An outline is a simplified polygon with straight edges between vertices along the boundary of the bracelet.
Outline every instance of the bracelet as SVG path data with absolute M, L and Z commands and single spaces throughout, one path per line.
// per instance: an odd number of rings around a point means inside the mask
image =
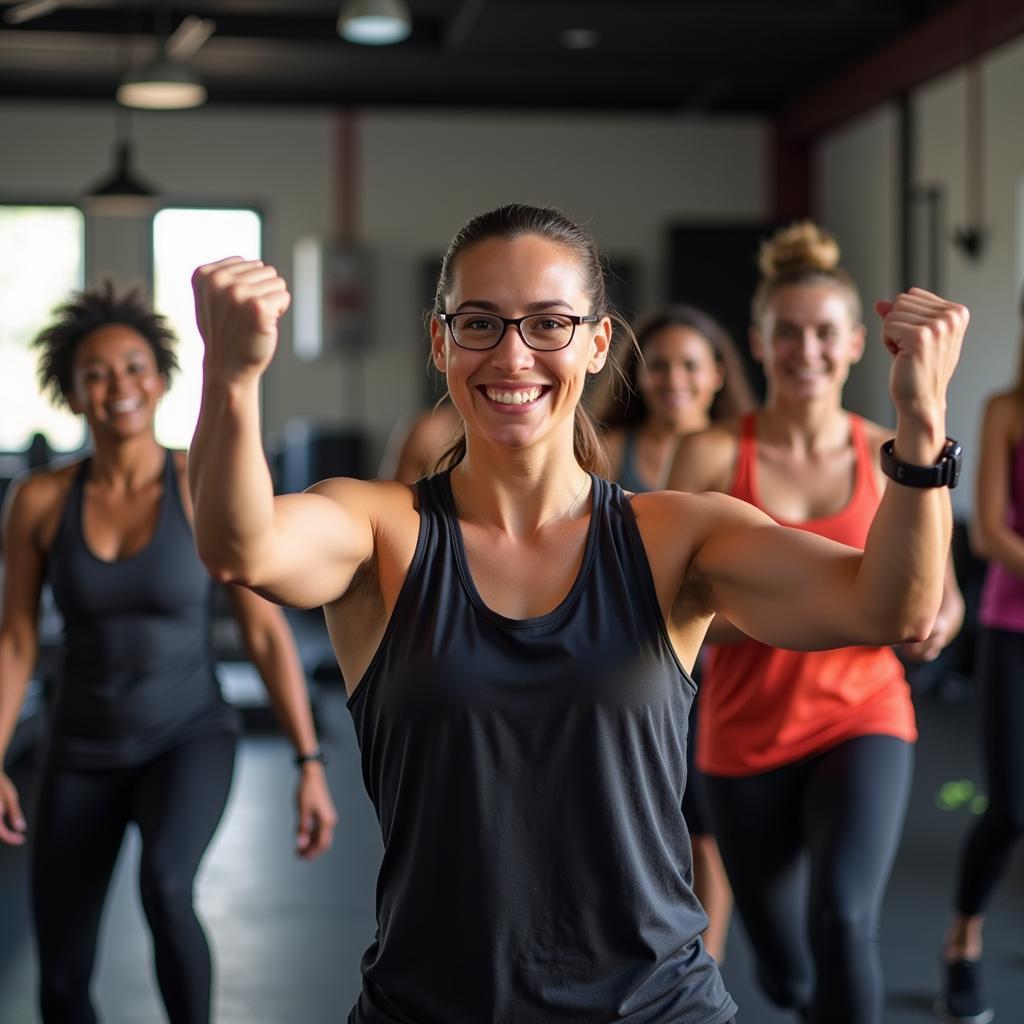
M 301 767 L 308 762 L 318 762 L 322 765 L 326 766 L 328 762 L 322 750 L 318 748 L 312 752 L 304 754 L 297 754 L 294 758 L 294 763 L 297 767 Z

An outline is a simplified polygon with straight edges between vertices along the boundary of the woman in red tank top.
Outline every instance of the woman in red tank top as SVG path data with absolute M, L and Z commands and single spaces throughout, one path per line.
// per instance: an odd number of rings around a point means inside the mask
M 708 636 L 718 641 L 707 657 L 696 763 L 707 776 L 712 818 L 739 909 L 755 949 L 762 986 L 775 1004 L 796 1009 L 814 1024 L 876 1024 L 882 1019 L 882 984 L 876 940 L 879 907 L 900 834 L 911 772 L 914 714 L 901 665 L 891 648 L 845 648 L 812 652 L 778 649 L 753 641 L 726 623 L 717 623 Z M 669 485 L 683 491 L 724 491 L 763 510 L 779 522 L 862 550 L 885 484 L 877 454 L 889 431 L 842 408 L 842 391 L 849 372 L 863 353 L 865 334 L 856 286 L 839 265 L 836 241 L 809 222 L 783 229 L 761 247 L 762 280 L 752 302 L 751 345 L 768 383 L 764 409 L 689 437 L 679 445 Z M 959 629 L 963 604 L 951 576 L 935 632 L 911 654 L 932 658 Z

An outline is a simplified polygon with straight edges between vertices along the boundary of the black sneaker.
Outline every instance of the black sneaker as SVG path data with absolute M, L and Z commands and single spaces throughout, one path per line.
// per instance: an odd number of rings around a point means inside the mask
M 945 974 L 943 992 L 935 1001 L 934 1008 L 939 1018 L 949 1024 L 987 1024 L 994 1019 L 994 1010 L 987 1002 L 981 991 L 980 960 L 959 960 L 943 964 Z

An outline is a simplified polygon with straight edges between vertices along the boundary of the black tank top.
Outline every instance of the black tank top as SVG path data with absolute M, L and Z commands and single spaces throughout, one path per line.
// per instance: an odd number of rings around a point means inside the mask
M 416 551 L 379 649 L 349 703 L 361 752 L 364 781 L 382 827 L 384 852 L 377 888 L 378 935 L 362 959 L 364 987 L 349 1024 L 717 1024 L 736 1010 L 699 936 L 708 922 L 692 891 L 691 849 L 681 809 L 686 772 L 687 715 L 694 687 L 671 648 L 632 508 L 619 487 L 594 477 L 592 512 L 582 565 L 571 591 L 556 609 L 542 616 L 514 621 L 485 606 L 470 577 L 447 472 L 418 483 L 420 522 Z
M 64 621 L 63 667 L 53 707 L 50 754 L 61 766 L 74 769 L 111 768 L 142 763 L 185 740 L 217 731 L 238 729 L 238 714 L 224 702 L 214 673 L 209 634 L 210 578 L 198 557 L 190 526 L 183 511 L 172 453 L 167 452 L 163 492 L 156 530 L 150 542 L 136 554 L 109 563 L 95 556 L 86 545 L 82 523 L 83 491 L 91 459 L 83 460 L 75 477 L 47 563 L 47 576 Z

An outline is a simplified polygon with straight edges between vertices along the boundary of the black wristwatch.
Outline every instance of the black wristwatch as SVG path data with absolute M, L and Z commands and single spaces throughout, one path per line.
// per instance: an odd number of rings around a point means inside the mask
M 884 473 L 897 482 L 906 486 L 921 488 L 945 487 L 954 488 L 958 483 L 962 459 L 962 444 L 948 437 L 937 464 L 923 466 L 904 462 L 894 456 L 894 438 L 887 441 L 881 445 L 881 467 Z
M 294 759 L 295 766 L 299 767 L 308 762 L 316 761 L 326 766 L 327 760 L 322 750 L 318 749 L 312 752 L 304 754 L 297 754 Z

